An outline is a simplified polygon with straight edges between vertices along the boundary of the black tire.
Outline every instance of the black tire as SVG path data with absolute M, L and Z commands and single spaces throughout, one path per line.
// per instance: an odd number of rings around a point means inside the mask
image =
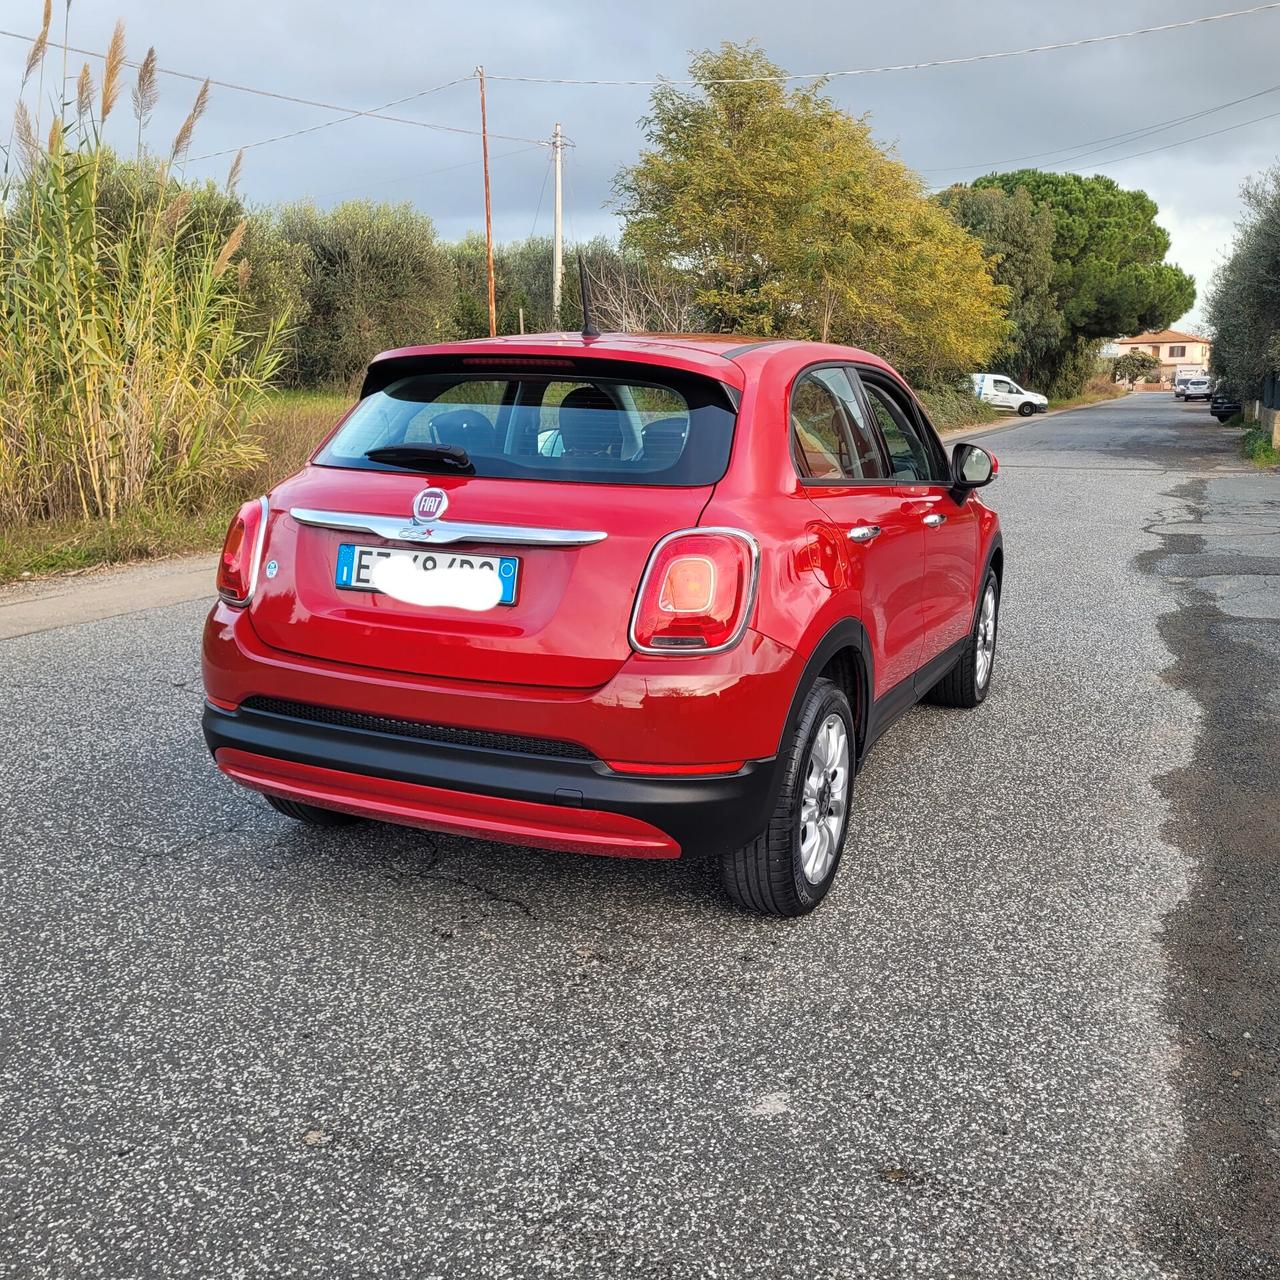
M 323 808 L 292 800 L 265 794 L 266 802 L 280 814 L 306 825 L 318 827 L 342 827 L 362 820 L 353 814 Z
M 1019 416 L 1028 417 L 1032 416 L 1036 413 L 1036 408 L 1035 404 L 1029 401 L 1025 401 L 1019 404 L 1017 412 Z
M 957 708 L 975 708 L 984 701 L 989 690 L 994 669 L 995 648 L 998 635 L 1000 584 L 993 570 L 989 570 L 980 595 L 973 628 L 961 656 L 953 668 L 929 692 L 927 700 L 936 705 Z M 978 659 L 980 640 L 984 632 L 984 604 L 988 590 L 993 591 L 993 613 L 990 625 L 990 650 L 984 676 L 980 672 L 980 665 Z
M 847 697 L 835 683 L 824 678 L 817 681 L 805 697 L 794 734 L 782 753 L 783 783 L 775 811 L 767 828 L 746 846 L 724 855 L 721 860 L 722 881 L 729 896 L 741 907 L 765 916 L 796 917 L 812 911 L 825 897 L 838 870 L 848 825 L 853 775 L 856 763 L 856 741 L 853 718 Z M 843 722 L 847 751 L 843 787 L 843 811 L 830 865 L 816 881 L 808 880 L 801 857 L 801 824 L 805 777 L 813 761 L 816 740 L 833 715 Z M 837 796 L 831 791 L 830 800 L 835 803 Z

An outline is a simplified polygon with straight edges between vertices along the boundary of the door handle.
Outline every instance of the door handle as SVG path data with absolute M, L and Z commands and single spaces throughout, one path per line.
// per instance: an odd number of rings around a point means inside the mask
M 947 517 L 943 514 L 934 512 L 923 517 L 923 524 L 928 527 L 935 528 L 943 524 Z
M 868 543 L 878 536 L 883 531 L 879 525 L 865 525 L 854 527 L 848 531 L 848 539 L 858 543 Z

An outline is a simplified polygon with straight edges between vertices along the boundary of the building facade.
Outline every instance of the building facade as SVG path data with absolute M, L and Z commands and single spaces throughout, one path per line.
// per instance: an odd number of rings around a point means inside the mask
M 1172 330 L 1165 330 L 1114 340 L 1115 355 L 1123 355 L 1137 348 L 1156 357 L 1160 363 L 1160 376 L 1163 384 L 1171 384 L 1176 370 L 1184 365 L 1207 369 L 1211 350 L 1210 340 L 1200 336 Z

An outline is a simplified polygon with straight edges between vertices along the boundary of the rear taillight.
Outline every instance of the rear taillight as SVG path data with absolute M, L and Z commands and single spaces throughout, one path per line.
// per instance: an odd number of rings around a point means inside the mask
M 738 643 L 747 627 L 757 588 L 759 550 L 753 537 L 737 529 L 686 529 L 669 535 L 658 543 L 648 561 L 632 614 L 630 637 L 633 648 L 642 653 L 671 655 L 722 651 Z
M 266 498 L 262 497 L 245 503 L 230 524 L 218 565 L 216 585 L 220 597 L 229 604 L 243 606 L 250 602 L 256 582 L 266 528 L 268 504 Z

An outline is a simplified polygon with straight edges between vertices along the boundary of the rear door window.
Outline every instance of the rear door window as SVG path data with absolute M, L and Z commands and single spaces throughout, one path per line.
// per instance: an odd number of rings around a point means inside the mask
M 798 379 L 793 389 L 790 414 L 794 457 L 800 477 L 814 481 L 867 480 L 885 476 L 885 466 L 865 409 L 847 372 L 841 367 L 825 366 L 808 370 Z
M 705 485 L 720 480 L 727 466 L 736 416 L 728 389 L 709 379 L 641 366 L 629 377 L 584 372 L 579 376 L 514 372 L 504 376 L 447 370 L 411 373 L 366 396 L 315 460 L 318 465 L 377 470 L 406 469 L 368 459 L 367 451 L 391 445 L 452 445 L 464 448 L 477 476 L 670 485 Z M 441 465 L 437 474 L 456 474 L 456 470 Z

